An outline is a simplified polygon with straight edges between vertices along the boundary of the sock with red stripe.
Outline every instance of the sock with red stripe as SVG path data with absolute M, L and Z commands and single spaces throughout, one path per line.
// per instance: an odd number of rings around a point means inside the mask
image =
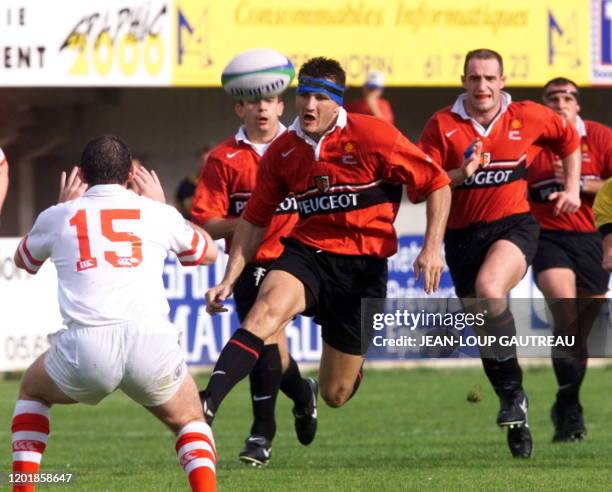
M 50 407 L 39 402 L 28 400 L 17 400 L 15 408 L 11 427 L 12 433 L 12 442 L 13 460 L 12 469 L 13 473 L 38 473 L 40 469 L 40 464 L 46 445 L 49 433 L 49 413 Z M 34 491 L 34 484 L 14 486 L 13 492 L 29 492 Z
M 262 436 L 272 441 L 276 433 L 275 412 L 275 405 L 281 382 L 282 376 L 281 358 L 277 343 L 264 346 L 256 363 L 249 376 L 254 419 L 251 431 L 251 436 Z
M 212 492 L 216 491 L 216 472 L 215 467 L 217 458 L 214 440 L 211 428 L 204 421 L 192 421 L 183 427 L 177 435 L 176 450 L 180 464 L 188 476 L 189 481 L 192 491 L 203 492 Z
M 224 398 L 234 386 L 251 372 L 257 361 L 264 344 L 263 340 L 243 328 L 238 328 L 223 349 L 211 375 L 208 385 L 201 395 L 207 402 L 208 407 L 214 414 Z

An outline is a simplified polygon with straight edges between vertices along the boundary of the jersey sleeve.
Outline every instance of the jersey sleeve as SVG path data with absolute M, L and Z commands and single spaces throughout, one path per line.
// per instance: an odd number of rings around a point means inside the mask
M 580 146 L 580 137 L 574 126 L 566 121 L 565 119 L 548 108 L 541 105 L 537 105 L 541 111 L 534 111 L 533 113 L 543 125 L 540 135 L 535 143 L 538 145 L 543 145 L 548 147 L 557 155 L 563 158 L 575 151 Z
M 20 242 L 17 249 L 17 255 L 25 267 L 26 271 L 31 274 L 36 274 L 43 264 L 51 255 L 55 227 L 53 227 L 53 216 L 52 209 L 47 209 L 38 216 L 31 230 Z
M 208 248 L 208 243 L 203 235 L 192 227 L 180 214 L 176 209 L 168 206 L 168 226 L 170 250 L 175 253 L 178 259 L 183 266 L 192 266 L 201 264 L 204 260 L 206 252 Z
M 267 227 L 270 223 L 278 206 L 284 199 L 288 195 L 289 191 L 285 180 L 279 171 L 276 159 L 279 153 L 271 147 L 264 155 L 259 163 L 256 180 L 256 184 L 243 214 L 243 218 L 253 225 L 260 227 Z
M 431 157 L 434 162 L 438 163 L 443 167 L 445 163 L 446 147 L 444 139 L 442 138 L 437 119 L 433 116 L 427 123 L 425 127 L 418 143 L 419 148 L 426 154 Z
M 227 175 L 227 171 L 222 161 L 210 155 L 201 173 L 196 186 L 192 204 L 192 218 L 196 224 L 202 225 L 208 220 L 212 218 L 226 218 L 229 205 L 229 197 Z
M 431 158 L 399 132 L 398 133 L 386 164 L 383 176 L 386 181 L 401 183 L 407 185 L 407 194 L 411 201 L 416 202 L 423 200 L 432 192 L 449 184 L 450 180 L 446 172 Z

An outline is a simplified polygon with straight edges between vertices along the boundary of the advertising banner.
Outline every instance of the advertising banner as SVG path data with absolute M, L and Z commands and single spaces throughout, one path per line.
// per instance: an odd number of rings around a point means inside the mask
M 268 47 L 284 52 L 298 67 L 311 56 L 326 56 L 338 59 L 346 70 L 349 84 L 361 85 L 369 70 L 383 71 L 390 86 L 455 86 L 460 82 L 465 54 L 470 50 L 486 47 L 499 51 L 505 59 L 505 73 L 512 86 L 542 85 L 551 78 L 562 75 L 582 84 L 588 83 L 589 33 L 590 14 L 588 2 L 555 2 L 519 0 L 492 3 L 486 0 L 454 0 L 418 1 L 396 0 L 379 1 L 349 0 L 340 2 L 287 0 L 283 2 L 268 0 L 227 0 L 222 2 L 193 0 L 176 0 L 176 42 L 172 85 L 218 85 L 221 71 L 227 62 L 239 52 L 257 47 Z
M 5 86 L 170 86 L 172 62 L 170 50 L 172 25 L 172 2 L 163 0 L 132 1 L 128 0 L 92 1 L 59 0 L 52 2 L 43 2 L 35 0 L 25 0 L 18 2 L 3 2 L 0 11 L 1 52 L 0 63 L 0 85 Z
M 20 2 L 4 2 L 0 10 L 0 86 L 166 86 L 220 87 L 220 73 L 229 60 L 242 51 L 262 47 L 277 49 L 289 56 L 297 68 L 311 56 L 326 56 L 338 59 L 346 69 L 350 85 L 361 85 L 369 70 L 383 71 L 389 86 L 455 86 L 460 82 L 465 54 L 470 50 L 484 47 L 498 50 L 505 59 L 505 73 L 511 86 L 540 86 L 552 77 L 565 76 L 582 85 L 611 83 L 612 0 L 596 0 L 572 2 L 517 0 L 492 3 L 486 0 L 417 0 L 348 0 L 332 2 L 325 0 L 300 1 L 246 0 L 127 0 L 94 1 L 58 0 L 54 2 L 24 0 Z

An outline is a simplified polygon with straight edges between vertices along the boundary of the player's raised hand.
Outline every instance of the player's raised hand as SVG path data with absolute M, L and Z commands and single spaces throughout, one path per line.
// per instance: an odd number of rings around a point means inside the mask
M 232 292 L 232 287 L 226 284 L 222 283 L 210 289 L 206 292 L 205 297 L 207 305 L 206 309 L 209 314 L 213 315 L 222 312 L 226 312 L 229 310 L 222 303 L 230 296 Z
M 463 166 L 466 178 L 468 178 L 474 174 L 481 166 L 481 157 L 483 145 L 482 141 L 477 139 L 468 147 L 464 153 L 464 159 Z
M 554 216 L 558 216 L 562 213 L 570 214 L 576 212 L 579 208 L 581 204 L 580 197 L 578 193 L 571 193 L 566 191 L 552 192 L 548 197 L 549 201 L 556 201 L 553 211 Z
M 149 172 L 143 165 L 134 170 L 133 178 L 140 191 L 140 195 L 166 204 L 165 194 L 159 178 L 153 170 Z
M 424 289 L 427 294 L 431 294 L 438 289 L 441 276 L 444 266 L 444 262 L 439 251 L 423 249 L 416 258 L 413 267 L 416 281 L 423 275 Z
M 69 175 L 63 170 L 60 176 L 60 189 L 58 199 L 58 203 L 61 203 L 81 197 L 84 194 L 88 187 L 87 183 L 82 181 L 79 176 L 79 166 L 74 166 Z

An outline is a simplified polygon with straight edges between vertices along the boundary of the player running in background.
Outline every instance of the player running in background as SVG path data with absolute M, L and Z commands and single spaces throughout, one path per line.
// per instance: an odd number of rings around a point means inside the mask
M 537 285 L 549 302 L 554 324 L 554 335 L 576 335 L 577 346 L 570 348 L 553 347 L 551 355 L 558 386 L 556 401 L 551 410 L 551 418 L 555 428 L 553 442 L 561 442 L 579 440 L 587 436 L 579 396 L 580 388 L 585 375 L 588 356 L 587 337 L 598 316 L 608 289 L 609 274 L 602 267 L 602 238 L 596 228 L 592 208 L 594 197 L 606 179 L 612 175 L 612 130 L 597 122 L 581 120 L 578 88 L 572 81 L 564 78 L 555 78 L 544 86 L 543 102 L 576 128 L 581 138 L 581 206 L 574 214 L 555 214 L 553 196 L 564 189 L 565 176 L 562 163 L 556 154 L 549 149 L 540 152 L 529 169 L 529 197 L 533 214 L 540 224 L 541 229 L 537 252 L 533 262 L 533 270 Z
M 211 429 L 204 421 L 195 383 L 187 371 L 182 350 L 178 344 L 178 334 L 168 317 L 169 308 L 162 280 L 164 261 L 168 251 L 173 251 L 183 265 L 211 264 L 216 256 L 216 248 L 207 233 L 186 222 L 173 207 L 136 194 L 126 189 L 128 181 L 135 178 L 143 194 L 163 201 L 163 191 L 155 175 L 143 170 L 133 176 L 130 154 L 126 145 L 116 137 L 103 136 L 89 142 L 83 151 L 78 178 L 76 167 L 67 182 L 63 178 L 59 204 L 41 212 L 30 232 L 21 241 L 15 254 L 15 264 L 34 275 L 48 257 L 57 267 L 59 306 L 66 328 L 50 336 L 50 348 L 35 361 L 24 374 L 12 422 L 13 473 L 37 473 L 49 436 L 50 405 L 82 402 L 94 405 L 118 388 L 147 409 L 177 434 L 176 449 L 193 491 L 211 491 L 216 489 L 215 467 L 216 453 Z M 14 487 L 16 491 L 34 490 L 33 484 Z
M 235 112 L 244 123 L 235 135 L 226 140 L 213 149 L 198 182 L 193 203 L 192 214 L 194 221 L 204 227 L 214 239 L 224 238 L 226 242 L 226 252 L 230 251 L 232 237 L 242 213 L 254 187 L 258 165 L 262 156 L 273 140 L 287 129 L 278 121 L 285 107 L 277 95 L 263 99 L 235 102 Z M 244 449 L 238 457 L 247 464 L 265 465 L 271 457 L 271 445 L 276 432 L 275 413 L 276 399 L 280 388 L 294 403 L 295 428 L 300 443 L 308 445 L 315 437 L 317 421 L 316 411 L 317 385 L 315 380 L 302 378 L 296 362 L 288 352 L 286 335 L 282 330 L 278 335 L 267 339 L 257 361 L 250 374 L 250 386 L 254 420 Z M 273 261 L 279 257 L 283 249 L 280 239 L 289 234 L 297 220 L 296 201 L 289 196 L 278 208 L 259 248 L 238 279 L 234 287 L 234 296 L 238 318 L 242 324 L 253 304 L 263 280 Z
M 285 242 L 285 250 L 265 278 L 254 305 L 221 353 L 206 391 L 205 410 L 210 415 L 216 412 L 223 399 L 235 384 L 251 372 L 267 338 L 279 332 L 289 320 L 300 313 L 313 317 L 322 327 L 323 348 L 319 372 L 322 397 L 331 407 L 340 407 L 354 395 L 361 383 L 364 354 L 370 341 L 361 338 L 361 298 L 385 298 L 387 278 L 387 258 L 397 250 L 397 239 L 393 225 L 401 200 L 402 184 L 406 184 L 421 196 L 426 197 L 428 221 L 424 245 L 415 262 L 416 274 L 424 277 L 425 290 L 429 293 L 436 291 L 443 266 L 440 248 L 450 202 L 449 179 L 444 171 L 388 123 L 370 116 L 347 114 L 342 106 L 346 74 L 337 61 L 325 58 L 312 58 L 300 68 L 296 100 L 297 117 L 289 129 L 272 143 L 259 164 L 256 186 L 235 231 L 224 280 L 206 293 L 209 313 L 224 310 L 222 303 L 231 293 L 242 271 L 255 253 L 278 206 L 292 193 L 298 203 L 299 221 Z
M 565 174 L 565 190 L 555 193 L 554 213 L 572 213 L 579 207 L 579 165 L 578 151 L 579 137 L 573 126 L 549 109 L 533 102 L 512 102 L 509 94 L 504 91 L 503 60 L 498 53 L 484 48 L 467 53 L 464 65 L 463 86 L 466 92 L 458 97 L 454 104 L 438 112 L 428 121 L 420 141 L 421 148 L 447 170 L 453 186 L 452 203 L 445 240 L 446 258 L 458 298 L 475 297 L 487 300 L 487 334 L 515 334 L 514 319 L 506 300 L 508 293 L 524 276 L 537 248 L 538 224 L 530 214 L 527 198 L 526 168 L 530 163 L 534 145 L 548 146 L 562 158 Z M 522 385 L 522 372 L 514 350 L 509 352 L 496 347 L 493 354 L 481 353 L 484 370 L 501 402 L 496 424 L 508 427 L 508 443 L 513 456 L 530 457 L 532 441 L 527 421 L 528 400 Z M 467 165 L 462 165 L 466 149 L 479 157 Z
M 612 179 L 608 179 L 597 194 L 593 205 L 593 209 L 596 220 L 596 224 L 603 237 L 603 258 L 602 267 L 609 272 L 612 271 Z
M 1 219 L 3 206 L 8 191 L 9 179 L 9 169 L 8 162 L 4 153 L 0 148 L 0 217 Z

